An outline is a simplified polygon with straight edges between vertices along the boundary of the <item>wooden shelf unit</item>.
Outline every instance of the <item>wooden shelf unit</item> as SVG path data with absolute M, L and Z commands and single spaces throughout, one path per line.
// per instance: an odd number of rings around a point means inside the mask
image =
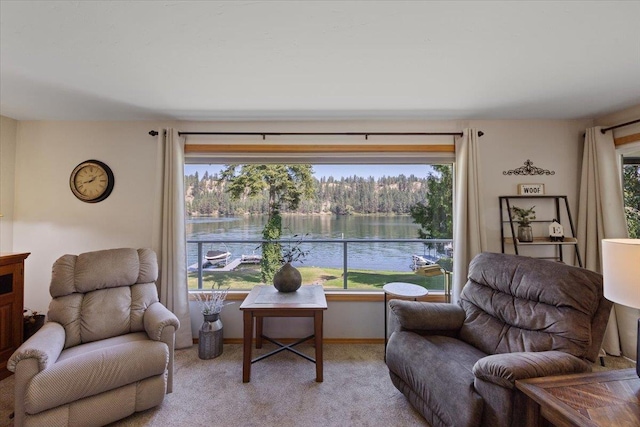
M 553 246 L 555 249 L 555 255 L 551 257 L 540 257 L 538 258 L 553 259 L 564 263 L 563 247 L 569 246 L 574 248 L 579 267 L 582 267 L 582 262 L 577 243 L 575 228 L 568 203 L 567 196 L 563 195 L 514 195 L 512 196 L 499 196 L 501 243 L 502 253 L 505 253 L 505 245 L 513 245 L 515 254 L 519 256 L 519 249 L 528 246 Z M 563 209 L 569 223 L 569 227 L 564 227 L 565 236 L 563 241 L 551 241 L 548 236 L 540 237 L 534 237 L 533 242 L 521 242 L 517 237 L 517 222 L 514 220 L 511 209 L 513 200 L 530 200 L 547 201 L 552 202 L 555 214 L 555 218 L 537 219 L 531 222 L 538 223 L 545 223 L 550 224 L 554 219 L 561 220 Z M 505 225 L 511 234 L 510 238 L 505 235 Z M 566 234 L 570 231 L 570 235 Z
M 532 245 L 577 245 L 577 239 L 570 237 L 565 237 L 563 242 L 551 242 L 549 238 L 541 237 L 535 237 L 533 242 L 523 242 L 516 238 L 515 237 L 515 242 L 519 245 L 523 246 Z M 514 239 L 510 237 L 505 237 L 504 242 L 508 244 L 514 244 Z

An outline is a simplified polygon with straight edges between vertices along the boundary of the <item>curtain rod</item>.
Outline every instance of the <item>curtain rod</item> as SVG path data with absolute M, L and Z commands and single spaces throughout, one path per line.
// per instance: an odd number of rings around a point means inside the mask
M 268 136 L 365 136 L 365 140 L 370 136 L 462 136 L 463 132 L 375 132 L 345 132 L 341 133 L 331 132 L 178 132 L 179 136 L 188 135 L 209 135 L 262 136 L 264 140 Z M 154 137 L 158 135 L 158 131 L 152 130 L 148 134 Z M 479 130 L 478 135 L 483 136 L 483 132 Z
M 637 119 L 632 121 L 620 124 L 613 126 L 607 128 L 601 129 L 601 133 L 603 134 L 610 130 L 613 130 L 618 128 L 623 127 L 637 123 L 639 123 L 640 121 L 640 119 Z

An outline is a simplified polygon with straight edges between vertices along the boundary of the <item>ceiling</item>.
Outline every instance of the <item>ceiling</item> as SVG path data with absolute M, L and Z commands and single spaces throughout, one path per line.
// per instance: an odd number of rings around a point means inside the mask
M 0 114 L 20 120 L 298 120 L 321 119 L 417 119 L 440 120 L 492 119 L 566 119 L 591 118 L 640 104 L 640 1 L 473 2 L 377 1 L 13 1 L 1 0 L 0 5 Z

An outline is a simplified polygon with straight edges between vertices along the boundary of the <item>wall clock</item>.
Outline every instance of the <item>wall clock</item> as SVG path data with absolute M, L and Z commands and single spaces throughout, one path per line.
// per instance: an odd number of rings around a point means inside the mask
M 114 185 L 114 176 L 112 171 L 109 166 L 102 162 L 97 160 L 88 160 L 81 163 L 74 168 L 70 177 L 70 187 L 72 192 L 79 200 L 89 203 L 96 203 L 105 200 L 112 192 Z

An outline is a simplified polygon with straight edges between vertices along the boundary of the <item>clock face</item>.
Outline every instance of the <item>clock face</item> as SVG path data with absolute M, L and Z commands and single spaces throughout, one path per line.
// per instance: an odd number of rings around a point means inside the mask
M 110 168 L 105 164 L 96 160 L 89 160 L 80 164 L 72 171 L 70 179 L 70 187 L 74 195 L 82 201 L 90 203 L 100 202 L 109 196 L 114 186 L 114 177 Z

